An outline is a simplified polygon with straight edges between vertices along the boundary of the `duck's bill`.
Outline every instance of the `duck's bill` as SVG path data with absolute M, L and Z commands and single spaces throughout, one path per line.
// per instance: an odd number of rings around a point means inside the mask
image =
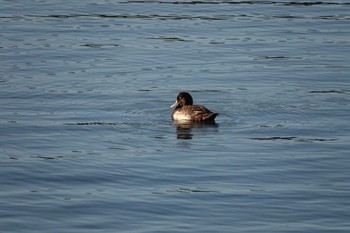
M 176 101 L 175 100 L 174 104 L 171 105 L 170 108 L 176 108 L 178 106 L 178 102 Z

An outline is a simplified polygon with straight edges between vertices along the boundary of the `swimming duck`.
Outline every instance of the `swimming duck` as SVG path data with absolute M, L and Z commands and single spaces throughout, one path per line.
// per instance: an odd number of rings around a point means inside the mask
M 213 121 L 218 114 L 214 112 L 212 112 L 203 106 L 199 105 L 193 105 L 193 101 L 192 97 L 189 93 L 185 92 L 180 92 L 177 97 L 175 103 L 170 107 L 174 109 L 172 113 L 172 119 L 178 121 Z

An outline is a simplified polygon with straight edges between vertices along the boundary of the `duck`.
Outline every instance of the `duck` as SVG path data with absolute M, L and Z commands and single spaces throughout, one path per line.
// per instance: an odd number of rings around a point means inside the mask
M 173 120 L 178 121 L 190 121 L 201 122 L 214 121 L 214 120 L 218 114 L 218 113 L 213 112 L 201 105 L 193 105 L 193 99 L 191 95 L 189 93 L 185 92 L 180 92 L 177 96 L 175 103 L 170 106 L 173 110 L 171 115 Z

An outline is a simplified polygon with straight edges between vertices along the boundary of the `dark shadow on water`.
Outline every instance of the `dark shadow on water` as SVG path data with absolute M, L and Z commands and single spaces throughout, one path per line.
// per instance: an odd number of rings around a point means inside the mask
M 176 127 L 177 139 L 187 140 L 192 139 L 194 135 L 193 132 L 194 129 L 198 129 L 201 131 L 206 132 L 205 128 L 206 129 L 211 128 L 218 128 L 218 126 L 214 120 L 212 121 L 199 122 L 187 121 L 175 121 L 174 119 L 173 123 Z

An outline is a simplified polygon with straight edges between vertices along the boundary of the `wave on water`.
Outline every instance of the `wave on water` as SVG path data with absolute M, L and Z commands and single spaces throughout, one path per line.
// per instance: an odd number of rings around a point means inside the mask
M 267 5 L 271 4 L 276 5 L 276 4 L 281 5 L 293 6 L 298 5 L 304 6 L 325 5 L 349 5 L 350 3 L 339 2 L 321 1 L 302 1 L 304 2 L 288 1 L 284 2 L 280 1 L 224 1 L 172 1 L 154 1 L 134 0 L 130 0 L 123 3 L 141 3 L 145 4 L 148 3 L 169 4 L 181 4 L 185 5 L 206 4 L 235 4 L 233 5 L 242 4 L 262 4 Z
M 207 21 L 226 20 L 230 20 L 238 18 L 273 19 L 306 19 L 329 20 L 345 20 L 350 19 L 349 15 L 321 15 L 317 16 L 297 15 L 284 14 L 280 15 L 249 14 L 236 14 L 214 15 L 203 15 L 181 14 L 170 15 L 168 14 L 107 14 L 52 14 L 48 15 L 34 15 L 14 16 L 10 16 L 0 17 L 1 18 L 17 19 L 34 18 L 57 18 L 61 19 L 70 18 L 79 18 L 83 17 L 90 18 L 103 18 L 126 19 L 130 19 L 153 20 L 203 20 Z
M 109 122 L 79 122 L 75 123 L 64 123 L 64 125 L 75 125 L 80 126 L 95 125 L 100 125 L 104 126 L 113 125 L 117 125 L 117 123 Z
M 267 141 L 271 141 L 284 140 L 288 141 L 305 142 L 326 142 L 335 141 L 339 139 L 331 138 L 303 138 L 292 136 L 274 136 L 272 137 L 260 137 L 250 138 L 254 140 Z
M 309 93 L 313 93 L 326 94 L 349 94 L 350 92 L 350 90 L 345 90 L 338 89 L 334 90 L 313 90 L 309 91 Z

